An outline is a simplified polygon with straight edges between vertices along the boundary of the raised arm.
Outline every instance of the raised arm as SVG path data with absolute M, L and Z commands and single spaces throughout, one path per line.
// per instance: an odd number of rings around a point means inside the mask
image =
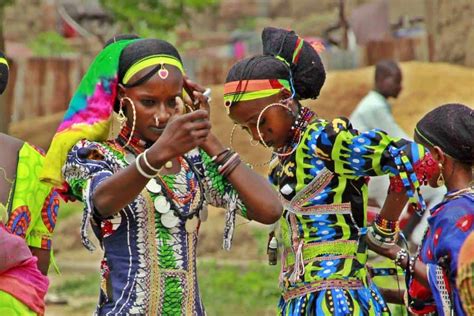
M 271 224 L 277 221 L 281 216 L 283 208 L 281 203 L 277 194 L 266 180 L 254 171 L 247 167 L 244 163 L 240 163 L 226 178 L 238 194 L 239 198 L 245 204 L 247 218 L 257 221 L 264 224 Z M 214 135 L 210 132 L 208 139 L 202 147 L 209 156 L 214 156 L 224 151 L 224 147 Z
M 155 168 L 159 168 L 167 161 L 185 153 L 204 142 L 210 129 L 210 125 L 207 112 L 201 110 L 180 116 L 168 123 L 168 124 L 160 138 L 151 146 L 147 153 L 147 161 Z M 114 174 L 107 177 L 98 185 L 93 195 L 93 201 L 95 208 L 102 217 L 108 217 L 117 213 L 136 198 L 143 189 L 149 180 L 139 172 L 138 168 L 142 169 L 148 174 L 153 174 L 154 172 L 148 168 L 142 157 L 127 167 Z

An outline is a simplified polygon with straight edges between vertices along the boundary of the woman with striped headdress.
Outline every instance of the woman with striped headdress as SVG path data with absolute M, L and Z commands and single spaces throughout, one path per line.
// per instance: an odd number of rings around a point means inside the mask
M 398 176 L 412 203 L 424 202 L 416 189 L 421 185 L 417 177 L 423 178 L 430 170 L 424 165 L 431 164 L 431 157 L 424 148 L 406 140 L 391 137 L 379 129 L 361 133 L 354 129 L 346 118 L 339 118 L 329 121 L 320 118 L 311 110 L 301 105 L 300 100 L 318 96 L 325 80 L 325 72 L 319 56 L 312 46 L 293 32 L 269 27 L 262 32 L 263 54 L 240 61 L 233 66 L 228 74 L 224 88 L 224 101 L 230 118 L 252 136 L 252 141 L 272 150 L 269 174 L 270 181 L 278 191 L 285 208 L 280 223 L 279 243 L 282 250 L 282 271 L 280 277 L 280 286 L 283 291 L 279 306 L 279 315 L 389 315 L 390 311 L 379 291 L 369 277 L 366 266 L 367 256 L 366 236 L 385 246 L 394 244 L 398 234 L 398 216 L 407 200 L 404 192 L 390 194 L 387 203 L 398 215 L 383 210 L 377 217 L 373 227 L 367 234 L 367 177 L 388 174 Z
M 65 181 L 71 195 L 84 203 L 84 212 L 81 230 L 82 242 L 91 252 L 95 247 L 88 237 L 87 229 L 90 224 L 104 251 L 104 257 L 101 263 L 100 299 L 96 311 L 97 315 L 204 315 L 196 274 L 196 249 L 200 224 L 207 219 L 207 204 L 227 208 L 223 246 L 227 251 L 231 246 L 236 214 L 264 223 L 274 223 L 281 214 L 281 205 L 276 195 L 265 180 L 240 163 L 239 155 L 223 146 L 210 131 L 207 99 L 200 87 L 187 79 L 179 53 L 170 43 L 156 39 L 122 39 L 111 43 L 102 50 L 87 71 L 52 142 L 42 179 L 59 185 Z M 113 124 L 120 125 L 118 136 L 109 137 Z M 183 89 L 187 90 L 192 99 L 184 103 Z

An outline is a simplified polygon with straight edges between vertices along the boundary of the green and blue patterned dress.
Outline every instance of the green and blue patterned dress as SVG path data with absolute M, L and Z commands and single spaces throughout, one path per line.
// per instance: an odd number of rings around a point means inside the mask
M 363 240 L 366 232 L 367 194 L 368 176 L 373 176 L 398 173 L 395 157 L 405 156 L 416 162 L 425 155 L 425 148 L 405 140 L 392 138 L 382 131 L 378 130 L 360 133 L 353 129 L 347 119 L 339 118 L 329 121 L 315 118 L 303 129 L 297 149 L 288 157 L 279 161 L 275 159 L 271 165 L 269 179 L 281 194 L 285 209 L 280 224 L 280 243 L 283 249 L 280 285 L 283 291 L 279 306 L 279 314 L 284 315 L 389 315 L 390 311 L 378 290 L 371 280 L 366 269 L 367 255 L 367 246 Z
M 200 222 L 205 219 L 208 204 L 227 209 L 224 233 L 224 248 L 229 249 L 233 232 L 236 213 L 246 217 L 246 210 L 230 183 L 218 173 L 217 167 L 203 150 L 194 149 L 180 159 L 181 169 L 176 175 L 167 175 L 151 180 L 136 198 L 116 215 L 110 218 L 102 218 L 94 208 L 92 196 L 99 184 L 131 163 L 139 152 L 133 150 L 125 149 L 116 142 L 92 142 L 83 139 L 75 145 L 69 153 L 63 173 L 73 195 L 84 202 L 85 206 L 81 231 L 83 244 L 91 251 L 94 247 L 87 235 L 87 227 L 90 223 L 104 251 L 104 257 L 101 264 L 101 278 L 100 295 L 96 315 L 205 315 L 198 287 L 196 273 L 196 249 Z

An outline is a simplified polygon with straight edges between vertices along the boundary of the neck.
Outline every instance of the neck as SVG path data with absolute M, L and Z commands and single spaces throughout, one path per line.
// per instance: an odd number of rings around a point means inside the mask
M 374 91 L 375 91 L 381 95 L 386 99 L 390 98 L 389 97 L 389 96 L 385 94 L 387 93 L 384 93 L 379 89 L 376 87 L 374 87 Z
M 459 190 L 467 188 L 472 185 L 472 171 L 468 172 L 463 170 L 458 172 L 454 175 L 454 169 L 451 176 L 449 176 L 445 177 L 446 181 L 446 185 L 448 192 L 458 191 Z
M 299 142 L 302 134 L 309 123 L 315 115 L 315 113 L 309 109 L 300 105 L 296 109 L 297 113 L 296 118 L 291 127 L 288 140 L 286 145 L 278 150 L 286 151 L 289 149 L 293 149 L 293 147 L 297 146 L 297 142 Z
M 120 146 L 125 147 L 130 151 L 136 154 L 138 154 L 144 151 L 145 149 L 149 147 L 146 141 L 142 140 L 139 136 L 137 132 L 135 130 L 134 134 L 130 138 L 131 129 L 126 125 L 125 125 L 117 136 L 116 141 Z M 125 146 L 127 143 L 128 142 L 128 146 Z

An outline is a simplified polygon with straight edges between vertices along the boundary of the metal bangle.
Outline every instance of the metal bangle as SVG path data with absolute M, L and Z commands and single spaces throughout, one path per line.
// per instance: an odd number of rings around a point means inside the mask
M 152 166 L 149 162 L 147 158 L 147 154 L 148 150 L 147 148 L 141 155 L 143 155 L 143 159 L 145 163 L 146 166 L 151 170 L 156 173 L 160 172 L 161 168 L 156 168 Z
M 137 169 L 142 176 L 146 178 L 151 179 L 157 176 L 157 174 L 155 174 L 151 175 L 145 172 L 142 168 L 140 164 L 141 157 L 142 157 L 144 153 L 142 153 L 138 155 L 135 161 L 135 164 Z

